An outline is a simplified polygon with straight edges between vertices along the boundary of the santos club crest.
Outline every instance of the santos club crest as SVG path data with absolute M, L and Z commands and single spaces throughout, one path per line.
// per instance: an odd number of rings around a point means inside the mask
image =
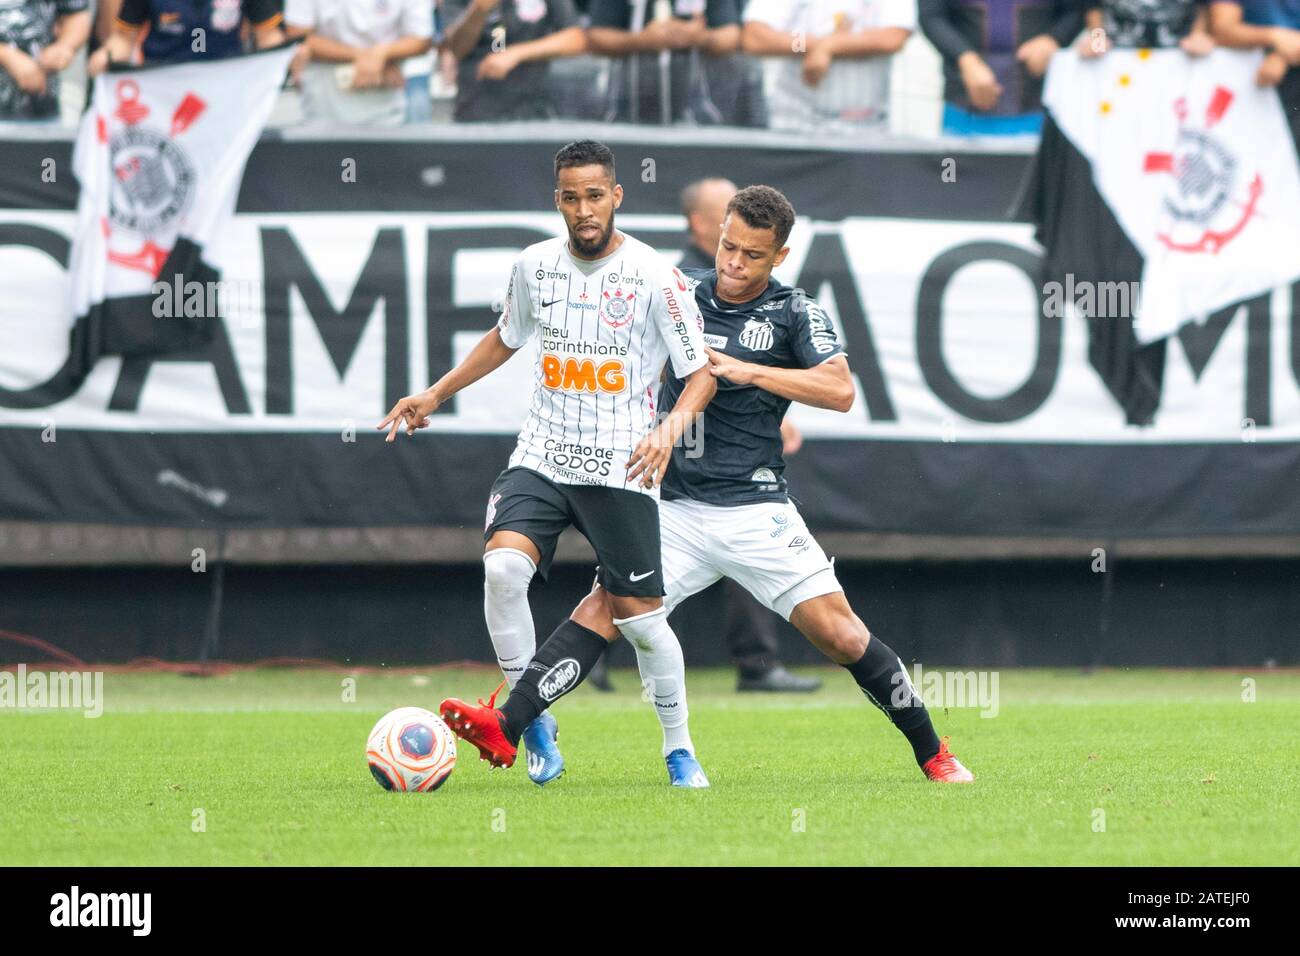
M 1214 129 L 1231 108 L 1235 95 L 1220 85 L 1215 90 L 1199 124 L 1189 120 L 1186 101 L 1180 98 L 1173 104 L 1180 124 L 1173 152 L 1150 152 L 1144 158 L 1144 172 L 1166 174 L 1173 177 L 1164 199 L 1165 220 L 1157 234 L 1161 243 L 1171 250 L 1192 253 L 1217 253 L 1241 233 L 1255 214 L 1264 185 L 1258 171 L 1248 180 L 1230 143 L 1214 133 Z
M 739 337 L 740 342 L 747 348 L 753 351 L 766 351 L 772 347 L 774 338 L 774 327 L 769 321 L 760 321 L 749 319 L 746 323 Z

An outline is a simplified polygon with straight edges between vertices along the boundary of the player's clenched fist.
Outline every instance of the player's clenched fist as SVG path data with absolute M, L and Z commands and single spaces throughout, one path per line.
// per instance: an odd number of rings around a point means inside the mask
M 389 427 L 389 433 L 385 439 L 388 443 L 394 440 L 399 428 L 405 425 L 407 435 L 413 435 L 415 430 L 429 426 L 431 422 L 430 416 L 440 406 L 440 399 L 429 391 L 406 397 L 399 400 L 385 418 L 376 427 L 379 431 Z

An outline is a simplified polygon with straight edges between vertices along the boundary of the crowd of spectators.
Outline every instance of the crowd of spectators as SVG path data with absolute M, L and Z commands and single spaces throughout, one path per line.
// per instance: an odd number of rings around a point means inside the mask
M 1102 57 L 1111 47 L 1180 48 L 1186 56 L 1205 56 L 1217 45 L 1267 51 L 1257 81 L 1278 88 L 1294 128 L 1300 123 L 1300 0 L 958 0 L 0 0 L 0 120 L 52 123 L 75 116 L 86 85 L 60 98 L 60 78 L 66 73 L 96 75 L 111 61 L 160 63 L 222 57 L 303 37 L 286 94 L 295 102 L 293 122 L 387 126 L 443 120 L 463 123 L 567 118 L 659 124 L 716 125 L 827 133 L 889 128 L 893 60 L 908 43 L 924 46 L 942 74 L 942 132 L 953 135 L 1027 134 L 1039 129 L 1042 80 L 1054 52 L 1073 43 L 1084 57 Z

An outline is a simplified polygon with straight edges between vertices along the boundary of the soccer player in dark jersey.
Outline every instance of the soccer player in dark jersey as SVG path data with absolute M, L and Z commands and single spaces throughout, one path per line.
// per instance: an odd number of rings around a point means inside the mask
M 749 186 L 729 202 L 713 270 L 688 271 L 704 322 L 711 369 L 720 387 L 703 414 L 703 454 L 693 458 L 677 447 L 661 493 L 660 520 L 666 608 L 726 577 L 742 585 L 762 603 L 786 618 L 816 647 L 847 670 L 870 701 L 882 711 L 907 740 L 922 771 L 931 780 L 964 784 L 975 779 L 939 737 L 897 654 L 870 632 L 848 603 L 831 564 L 787 494 L 779 426 L 791 401 L 847 412 L 855 400 L 855 388 L 844 353 L 827 314 L 809 297 L 770 278 L 789 253 L 786 241 L 795 221 L 794 209 L 780 192 L 768 186 Z M 638 648 L 638 663 L 665 733 L 665 749 L 689 747 L 684 680 L 660 681 L 658 665 Z M 589 628 L 607 636 L 614 633 L 606 594 L 598 584 L 573 614 Z M 683 393 L 683 381 L 668 372 L 661 391 L 660 409 L 671 410 Z

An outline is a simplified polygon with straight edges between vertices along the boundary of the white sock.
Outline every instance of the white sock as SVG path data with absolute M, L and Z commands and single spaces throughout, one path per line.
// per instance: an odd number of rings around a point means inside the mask
M 676 749 L 684 749 L 695 754 L 688 727 L 688 714 L 685 689 L 685 671 L 683 654 L 678 640 L 668 623 L 666 610 L 661 608 L 632 618 L 612 621 L 636 649 L 638 665 L 646 698 L 652 701 L 664 734 L 664 757 Z
M 536 652 L 536 635 L 528 599 L 529 584 L 536 570 L 531 558 L 523 552 L 513 548 L 498 548 L 486 552 L 484 556 L 485 581 L 484 598 L 485 618 L 499 665 L 510 688 L 514 687 Z

